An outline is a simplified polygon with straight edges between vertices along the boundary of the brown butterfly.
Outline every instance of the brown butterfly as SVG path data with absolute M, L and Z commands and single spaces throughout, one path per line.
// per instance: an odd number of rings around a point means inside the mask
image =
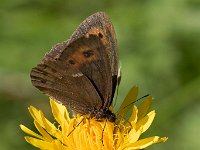
M 109 110 L 112 103 L 116 87 L 118 83 L 118 58 L 115 33 L 114 28 L 109 18 L 102 12 L 97 12 L 83 21 L 68 40 L 54 46 L 49 53 L 45 55 L 41 63 L 31 70 L 31 75 L 32 84 L 44 93 L 53 98 L 60 101 L 72 110 L 78 113 L 85 114 L 89 114 L 97 119 L 106 118 L 113 123 L 116 119 L 116 115 Z

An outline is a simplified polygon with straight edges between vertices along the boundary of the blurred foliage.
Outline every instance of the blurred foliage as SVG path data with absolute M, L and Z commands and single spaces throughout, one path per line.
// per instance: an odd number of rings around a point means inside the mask
M 122 69 L 122 81 L 120 86 L 116 109 L 118 108 L 130 88 L 136 84 L 139 86 L 141 96 L 149 93 L 155 97 L 154 106 L 157 112 L 157 116 L 151 129 L 149 135 L 169 136 L 169 142 L 153 146 L 149 149 L 196 149 L 200 149 L 199 137 L 200 133 L 199 127 L 200 123 L 199 117 L 200 115 L 200 49 L 200 0 L 134 0 L 112 0 L 108 1 L 104 0 L 99 1 L 95 0 L 70 0 L 1 0 L 0 9 L 0 72 L 0 106 L 1 126 L 0 148 L 5 150 L 18 149 L 34 149 L 30 145 L 25 142 L 23 138 L 24 134 L 19 128 L 20 123 L 27 124 L 30 128 L 33 124 L 27 110 L 28 105 L 33 105 L 45 111 L 47 115 L 50 114 L 48 99 L 32 86 L 30 82 L 29 73 L 31 68 L 41 61 L 44 54 L 50 50 L 51 46 L 57 43 L 68 39 L 79 23 L 87 17 L 97 11 L 105 11 L 111 18 L 115 27 L 118 41 L 119 56 Z

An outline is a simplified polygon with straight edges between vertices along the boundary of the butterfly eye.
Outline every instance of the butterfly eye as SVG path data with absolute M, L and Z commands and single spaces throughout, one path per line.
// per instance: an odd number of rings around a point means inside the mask
M 71 59 L 68 61 L 71 65 L 74 65 L 75 63 L 75 61 Z
M 92 56 L 93 54 L 94 56 L 94 51 L 92 50 L 87 50 L 83 52 L 84 57 L 88 58 Z

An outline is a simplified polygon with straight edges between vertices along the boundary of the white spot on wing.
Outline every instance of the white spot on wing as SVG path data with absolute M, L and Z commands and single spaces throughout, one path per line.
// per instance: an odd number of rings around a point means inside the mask
M 72 77 L 79 77 L 83 76 L 83 74 L 79 72 L 79 73 L 76 74 L 72 74 Z

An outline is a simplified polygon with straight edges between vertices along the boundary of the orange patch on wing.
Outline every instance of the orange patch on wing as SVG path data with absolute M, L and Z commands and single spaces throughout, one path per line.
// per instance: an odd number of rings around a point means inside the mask
M 101 28 L 97 28 L 93 27 L 94 28 L 91 28 L 85 36 L 88 38 L 90 34 L 91 35 L 97 35 L 97 37 L 99 33 L 103 34 L 104 33 L 102 29 Z
M 80 47 L 74 51 L 74 52 L 71 57 L 71 58 L 77 63 L 73 65 L 76 67 L 80 67 L 79 66 L 85 63 L 89 63 L 97 60 L 97 57 L 95 53 L 96 53 L 95 50 L 93 50 L 92 48 L 93 53 L 94 54 L 88 57 L 84 56 L 84 52 L 87 52 L 85 51 L 92 49 L 90 48 L 86 46 L 81 46 L 83 47 Z
M 86 37 L 88 38 L 90 35 L 94 35 L 98 36 L 101 40 L 104 46 L 107 47 L 106 45 L 109 45 L 108 37 L 106 37 L 106 31 L 100 28 L 96 28 L 95 27 L 91 28 L 85 36 Z M 112 26 L 110 24 L 106 24 L 106 27 L 110 29 L 108 30 L 112 29 Z M 111 32 L 113 32 L 112 30 Z

